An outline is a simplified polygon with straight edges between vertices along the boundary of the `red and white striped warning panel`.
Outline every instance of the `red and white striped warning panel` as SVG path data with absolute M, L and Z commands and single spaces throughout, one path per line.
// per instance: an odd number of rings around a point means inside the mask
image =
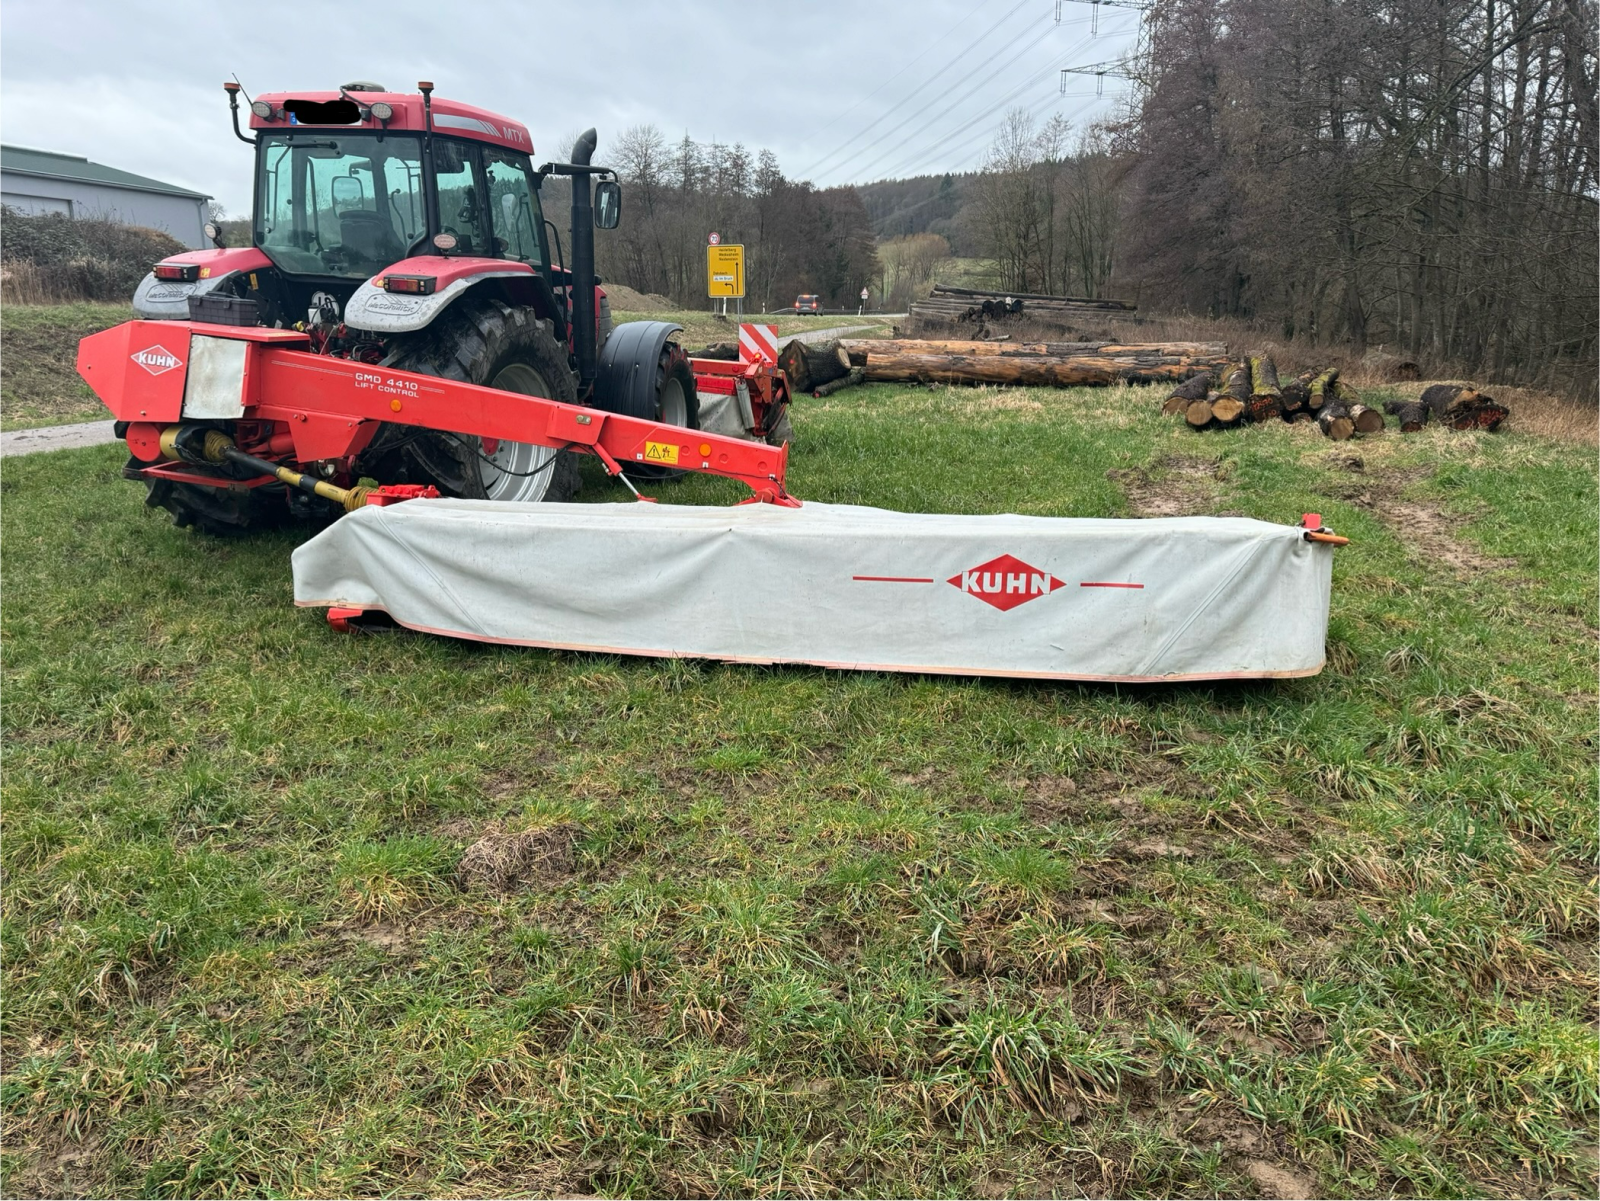
M 762 362 L 773 364 L 777 362 L 778 347 L 777 343 L 778 335 L 776 325 L 743 323 L 740 327 L 739 349 L 741 362 Z
M 1310 675 L 1322 667 L 1333 549 L 1307 541 L 1303 529 L 1242 518 L 1099 519 L 913 514 L 811 502 L 796 508 L 757 504 L 730 508 L 638 503 L 559 505 L 438 499 L 359 509 L 292 553 L 297 604 L 386 610 L 402 626 L 465 638 L 577 650 L 897 671 L 1128 681 Z M 782 595 L 783 620 L 763 618 L 760 598 Z

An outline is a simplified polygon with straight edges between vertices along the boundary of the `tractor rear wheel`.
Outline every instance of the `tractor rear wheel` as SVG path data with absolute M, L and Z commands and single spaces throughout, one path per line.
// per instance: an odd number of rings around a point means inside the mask
M 497 301 L 468 299 L 453 304 L 431 327 L 397 342 L 382 364 L 395 369 L 454 379 L 505 391 L 576 403 L 576 385 L 564 350 L 556 342 L 549 326 L 530 309 L 512 307 Z M 578 455 L 533 444 L 504 441 L 488 444 L 476 436 L 390 425 L 375 443 L 374 450 L 393 447 L 409 461 L 411 480 L 432 483 L 451 496 L 511 502 L 566 501 L 576 494 L 579 484 Z

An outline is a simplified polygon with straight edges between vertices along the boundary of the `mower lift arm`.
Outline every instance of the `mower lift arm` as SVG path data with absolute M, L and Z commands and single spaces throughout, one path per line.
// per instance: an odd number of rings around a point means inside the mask
M 784 486 L 788 449 L 429 375 L 401 371 L 306 351 L 304 336 L 285 331 L 184 322 L 131 321 L 85 338 L 79 348 L 78 370 L 119 421 L 129 422 L 128 440 L 138 459 L 151 461 L 148 449 L 161 429 L 198 417 L 277 422 L 292 440 L 292 460 L 302 464 L 351 458 L 363 451 L 382 422 L 390 422 L 488 439 L 527 443 L 594 455 L 616 476 L 635 463 L 725 476 L 747 485 L 757 500 L 794 506 Z M 189 380 L 190 366 L 198 358 L 208 363 L 207 372 Z M 221 354 L 220 341 L 243 348 Z

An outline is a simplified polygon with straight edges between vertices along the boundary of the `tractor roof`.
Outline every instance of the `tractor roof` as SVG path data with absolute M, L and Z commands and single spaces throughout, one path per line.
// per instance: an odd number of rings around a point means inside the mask
M 420 93 L 355 92 L 350 95 L 364 107 L 383 102 L 393 108 L 393 116 L 384 127 L 374 117 L 351 124 L 343 122 L 324 124 L 298 117 L 292 120 L 284 108 L 289 101 L 305 102 L 310 105 L 329 104 L 343 99 L 337 91 L 324 92 L 271 93 L 254 97 L 256 103 L 264 102 L 272 107 L 275 116 L 266 119 L 251 113 L 250 126 L 255 130 L 273 130 L 306 127 L 334 130 L 378 129 L 385 128 L 389 131 L 421 131 L 424 127 L 423 99 Z M 467 138 L 530 153 L 534 150 L 530 134 L 524 125 L 484 109 L 440 97 L 436 93 L 432 101 L 433 123 L 436 133 Z

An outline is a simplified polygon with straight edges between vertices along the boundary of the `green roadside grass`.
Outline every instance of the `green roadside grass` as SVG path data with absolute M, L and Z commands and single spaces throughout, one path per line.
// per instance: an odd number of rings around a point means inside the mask
M 7 460 L 0 487 L 4 720 L 0 1185 L 7 1195 L 1285 1195 L 1572 1196 L 1596 1191 L 1596 477 L 1588 449 L 1526 437 L 1433 430 L 1333 445 L 1304 425 L 1198 435 L 1158 417 L 1155 389 L 1000 391 L 872 385 L 797 406 L 790 484 L 802 498 L 928 511 L 1122 516 L 1164 505 L 1292 522 L 1309 509 L 1354 540 L 1335 559 L 1329 669 L 1313 679 L 1267 684 L 1118 688 L 710 665 L 488 647 L 407 634 L 344 637 L 290 603 L 288 532 L 228 543 L 197 538 L 143 508 L 113 446 Z M 657 489 L 671 504 L 737 500 L 729 482 L 694 478 Z M 740 602 L 782 621 L 784 600 L 755 584 Z M 590 474 L 583 501 L 625 496 Z
M 107 412 L 75 371 L 77 348 L 80 338 L 134 318 L 135 314 L 128 304 L 84 302 L 58 305 L 0 305 L 0 429 L 9 430 L 96 420 L 107 416 Z

